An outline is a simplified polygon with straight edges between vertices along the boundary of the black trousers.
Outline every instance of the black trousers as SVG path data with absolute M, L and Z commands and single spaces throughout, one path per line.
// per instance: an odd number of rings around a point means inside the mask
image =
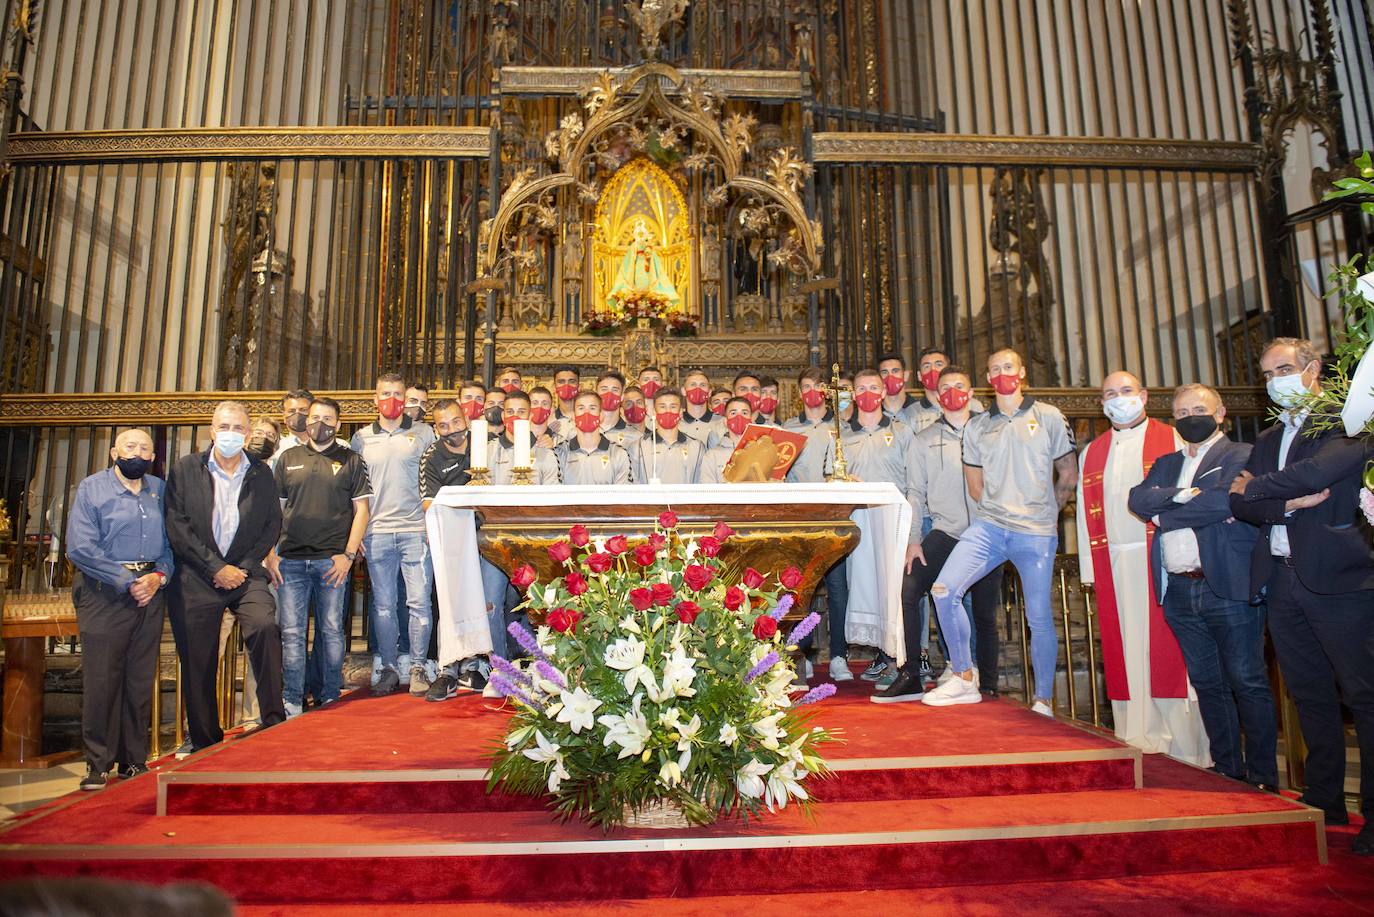
M 1308 752 L 1306 761 L 1307 797 L 1313 804 L 1326 809 L 1344 808 L 1343 794 L 1346 760 L 1345 736 L 1341 710 L 1341 699 L 1352 711 L 1360 750 L 1362 810 L 1367 816 L 1374 815 L 1374 591 L 1368 590 L 1341 595 L 1314 594 L 1302 584 L 1291 567 L 1277 564 L 1267 586 L 1268 623 L 1278 662 L 1288 690 L 1295 703 Z
M 191 742 L 196 750 L 218 743 L 224 738 L 220 723 L 216 683 L 220 627 L 225 608 L 236 617 L 247 648 L 250 663 L 257 682 L 257 695 L 263 727 L 273 725 L 286 719 L 283 702 L 282 645 L 275 600 L 265 578 L 251 577 L 237 589 L 227 592 L 219 590 L 192 571 L 177 570 L 169 587 L 167 600 L 173 631 L 182 665 L 182 687 Z
M 87 764 L 98 773 L 147 762 L 155 671 L 165 614 L 165 599 L 161 590 L 141 609 L 129 593 L 78 572 L 73 587 L 73 602 L 76 610 L 82 653 L 83 688 L 82 707 L 82 743 Z
M 905 668 L 913 675 L 918 673 L 922 637 L 919 603 L 937 581 L 942 568 L 959 539 L 936 528 L 922 540 L 922 548 L 927 562 L 923 566 L 918 559 L 912 564 L 912 573 L 904 577 L 902 598 L 906 659 Z M 1003 567 L 999 567 L 973 585 L 969 592 L 972 600 L 974 629 L 976 634 L 976 658 L 981 685 L 993 690 L 998 686 L 1000 642 L 997 627 L 997 613 L 1002 589 Z

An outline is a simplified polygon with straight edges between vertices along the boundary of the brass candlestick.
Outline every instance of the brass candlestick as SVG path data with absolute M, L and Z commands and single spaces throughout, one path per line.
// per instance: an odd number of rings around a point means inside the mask
M 827 482 L 847 482 L 851 480 L 847 472 L 847 463 L 844 457 L 842 442 L 841 413 L 839 405 L 839 363 L 832 363 L 832 380 L 830 390 L 831 405 L 835 428 L 834 432 L 835 456 L 832 466 L 832 473 L 827 477 Z
M 533 484 L 534 471 L 532 467 L 514 467 L 512 470 L 512 483 L 515 485 L 529 485 Z
M 470 477 L 469 486 L 487 486 L 492 484 L 489 468 L 470 468 L 468 472 Z

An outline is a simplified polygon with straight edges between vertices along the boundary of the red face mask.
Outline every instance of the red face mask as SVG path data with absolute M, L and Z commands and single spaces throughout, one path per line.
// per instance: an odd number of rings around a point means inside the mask
M 743 415 L 735 415 L 726 419 L 726 425 L 730 432 L 737 436 L 743 435 L 750 422 L 750 418 Z
M 761 398 L 759 394 L 751 392 L 748 392 L 738 397 L 744 397 L 749 403 L 753 411 L 758 411 L 759 409 Z
M 999 374 L 990 377 L 989 381 L 993 389 L 1000 395 L 1011 395 L 1016 393 L 1020 386 L 1020 380 L 1019 375 Z
M 969 402 L 971 393 L 955 388 L 950 388 L 939 394 L 938 401 L 946 410 L 954 412 L 961 411 Z
M 541 426 L 545 424 L 549 421 L 551 414 L 550 409 L 545 407 L 531 407 L 529 419 L 534 426 Z
M 804 405 L 809 408 L 818 408 L 824 404 L 826 399 L 825 391 L 818 389 L 812 389 L 801 393 L 801 399 Z
M 901 393 L 904 388 L 904 380 L 898 375 L 887 375 L 883 380 L 885 389 L 888 395 L 896 395 Z
M 726 402 L 722 402 L 722 403 L 710 409 L 712 413 L 718 416 L 723 416 L 726 409 Z
M 480 418 L 483 413 L 483 403 L 480 401 L 466 401 L 462 403 L 462 410 L 465 416 L 469 420 L 474 420 Z
M 705 404 L 709 401 L 710 393 L 707 388 L 696 387 L 698 388 L 688 388 L 685 392 L 686 401 L 694 405 L 701 405 Z
M 935 391 L 938 385 L 940 374 L 940 370 L 936 369 L 932 369 L 921 374 L 920 378 L 923 386 L 928 391 Z
M 511 382 L 507 382 L 500 387 L 508 394 L 518 390 L 520 387 L 518 383 Z
M 388 397 L 379 400 L 378 405 L 380 415 L 384 418 L 391 420 L 399 418 L 402 414 L 404 410 L 404 398 Z
M 578 386 L 574 383 L 565 383 L 556 386 L 555 391 L 559 399 L 564 402 L 570 402 L 575 398 L 578 391 Z
M 770 396 L 765 396 L 760 399 L 758 406 L 759 412 L 766 415 L 772 414 L 778 405 L 778 399 Z
M 652 399 L 654 396 L 662 387 L 662 383 L 652 380 L 641 382 L 640 388 L 647 399 Z
M 624 419 L 629 423 L 634 424 L 642 423 L 647 415 L 647 409 L 645 405 L 639 404 L 626 404 L 623 410 Z
M 675 429 L 678 425 L 681 418 L 681 414 L 677 412 L 656 412 L 655 417 L 657 426 L 662 429 L 669 430 Z
M 868 413 L 876 412 L 880 409 L 883 397 L 881 393 L 869 391 L 854 394 L 854 402 L 861 411 Z
M 622 396 L 618 393 L 611 391 L 600 394 L 601 406 L 602 410 L 608 412 L 618 410 L 621 404 Z
M 596 432 L 600 426 L 600 417 L 594 413 L 577 414 L 574 421 L 576 427 L 580 432 L 587 433 Z
M 507 436 L 513 440 L 515 425 L 517 419 L 514 415 L 503 417 L 503 425 Z

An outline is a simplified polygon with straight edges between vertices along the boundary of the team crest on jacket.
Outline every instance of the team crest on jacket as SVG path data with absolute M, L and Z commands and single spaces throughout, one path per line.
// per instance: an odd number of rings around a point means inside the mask
M 1039 430 L 1039 424 L 1033 417 L 1027 420 L 1027 428 L 1030 434 L 1033 435 Z
M 342 463 L 335 461 L 336 462 L 331 462 L 331 466 L 333 474 L 336 475 L 342 467 Z

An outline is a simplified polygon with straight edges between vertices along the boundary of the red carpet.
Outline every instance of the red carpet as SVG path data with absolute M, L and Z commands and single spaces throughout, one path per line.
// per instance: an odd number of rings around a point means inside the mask
M 483 754 L 499 734 L 506 714 L 494 703 L 471 696 L 436 706 L 405 696 L 355 698 L 228 744 L 85 798 L 68 797 L 30 815 L 0 835 L 0 878 L 24 875 L 98 875 L 156 882 L 197 879 L 214 883 L 244 902 L 271 905 L 390 905 L 464 902 L 563 902 L 652 899 L 731 895 L 776 896 L 784 907 L 789 894 L 924 888 L 922 906 L 974 907 L 980 899 L 972 887 L 1017 882 L 1064 892 L 1063 882 L 1093 887 L 1104 880 L 1169 883 L 1183 874 L 1222 870 L 1274 873 L 1315 869 L 1321 855 L 1319 813 L 1185 765 L 1135 752 L 1095 733 L 1036 716 L 1009 702 L 935 710 L 916 704 L 880 706 L 867 703 L 868 684 L 848 685 L 821 709 L 821 723 L 842 728 L 846 743 L 829 749 L 836 776 L 816 787 L 822 803 L 810 820 L 794 808 L 747 824 L 732 820 L 702 829 L 597 831 L 552 821 L 538 800 L 486 796 L 482 788 Z M 1121 896 L 1149 895 L 1122 887 Z

